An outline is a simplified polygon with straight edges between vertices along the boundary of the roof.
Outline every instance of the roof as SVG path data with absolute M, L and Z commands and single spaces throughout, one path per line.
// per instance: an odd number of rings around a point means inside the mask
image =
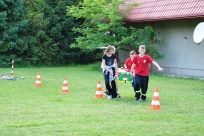
M 142 5 L 134 7 L 130 10 L 130 11 L 126 21 L 135 22 L 143 22 L 152 21 L 171 20 L 179 19 L 198 18 L 204 18 L 204 0 L 125 0 L 125 4 L 121 5 L 121 7 L 119 8 L 123 9 L 129 5 L 133 3 L 139 3 Z

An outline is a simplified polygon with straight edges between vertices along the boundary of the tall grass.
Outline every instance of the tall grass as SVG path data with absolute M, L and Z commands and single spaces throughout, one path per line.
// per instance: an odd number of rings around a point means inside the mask
M 85 66 L 50 67 L 34 68 L 14 68 L 14 75 L 19 78 L 15 81 L 0 80 L 0 135 L 5 136 L 51 136 L 60 135 L 77 136 L 81 135 L 94 136 L 133 136 L 137 135 L 148 136 L 184 136 L 202 136 L 204 133 L 204 113 L 204 81 L 192 79 L 176 78 L 153 74 L 150 75 L 150 80 L 147 95 L 147 101 L 143 102 L 135 102 L 134 93 L 130 83 L 126 83 L 118 82 L 119 90 L 121 98 L 113 100 L 109 100 L 105 97 L 101 99 L 95 99 L 97 81 L 100 80 L 104 90 L 104 83 L 102 74 L 99 63 L 91 65 Z M 162 109 L 158 111 L 149 109 L 154 91 L 157 86 L 159 90 L 160 104 Z M 69 94 L 61 94 L 64 76 L 68 81 Z M 41 76 L 42 87 L 34 87 L 38 71 Z M 0 68 L 1 74 L 10 75 L 10 68 Z M 26 77 L 22 80 L 20 77 Z

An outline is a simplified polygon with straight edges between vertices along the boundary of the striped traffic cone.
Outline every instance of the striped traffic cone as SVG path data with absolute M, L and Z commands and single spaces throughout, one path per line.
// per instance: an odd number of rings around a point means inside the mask
M 104 97 L 102 91 L 101 84 L 99 80 L 97 84 L 97 85 L 95 98 L 103 98 Z
M 40 73 L 38 72 L 36 80 L 35 86 L 38 87 L 42 86 L 41 82 Z
M 62 89 L 62 93 L 69 93 L 67 80 L 68 79 L 64 78 Z
M 150 104 L 150 109 L 155 110 L 161 110 L 160 106 L 159 97 L 158 88 L 155 88 L 154 94 L 151 105 Z

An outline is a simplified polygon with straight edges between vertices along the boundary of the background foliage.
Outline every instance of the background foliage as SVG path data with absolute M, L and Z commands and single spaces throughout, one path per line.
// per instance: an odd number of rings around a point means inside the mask
M 66 16 L 66 6 L 73 5 L 77 4 L 80 0 L 68 0 L 70 1 L 62 0 L 55 1 L 43 0 L 17 0 L 19 1 L 11 0 L 4 0 L 0 2 L 0 7 L 1 11 L 0 16 L 0 67 L 6 67 L 11 66 L 11 59 L 15 57 L 15 65 L 22 66 L 37 66 L 46 65 L 50 66 L 57 65 L 63 65 L 72 63 L 76 63 L 85 64 L 94 62 L 98 59 L 93 54 L 102 52 L 99 50 L 88 52 L 81 51 L 78 47 L 74 49 L 70 48 L 70 44 L 75 42 L 75 38 L 80 34 L 72 31 L 72 28 L 77 26 L 83 23 L 84 19 L 76 19 L 70 16 Z
M 153 57 L 158 59 L 164 56 L 158 52 L 155 47 L 159 45 L 162 41 L 158 40 L 158 34 L 152 27 L 148 26 L 141 29 L 129 26 L 126 26 L 124 21 L 128 15 L 129 10 L 133 7 L 141 5 L 138 3 L 134 3 L 130 5 L 126 5 L 125 9 L 123 5 L 125 0 L 100 0 L 102 1 L 94 0 L 85 0 L 77 5 L 67 6 L 67 14 L 74 17 L 79 18 L 85 18 L 84 23 L 79 27 L 72 29 L 76 32 L 82 34 L 76 38 L 76 43 L 72 43 L 71 47 L 78 47 L 84 50 L 93 50 L 99 46 L 103 46 L 111 44 L 118 47 L 116 48 L 129 51 L 133 49 L 136 50 L 138 46 L 142 44 L 146 45 L 147 49 L 147 53 Z M 149 42 L 154 39 L 154 43 Z
M 8 60 L 11 64 L 11 59 L 13 58 L 17 58 L 17 60 L 20 60 L 19 56 L 21 56 L 23 52 L 27 50 L 28 49 L 28 45 L 31 40 L 31 37 L 27 35 L 26 36 L 25 30 L 28 25 L 29 22 L 23 15 L 27 14 L 27 10 L 24 6 L 24 0 L 15 1 L 13 0 L 7 1 L 9 0 L 4 0 L 0 2 L 0 11 L 1 9 L 0 16 L 0 61 L 0 65 L 3 66 L 7 66 L 7 64 Z
M 56 1 L 44 0 L 1 0 L 0 5 L 0 55 L 0 67 L 10 67 L 12 58 L 15 58 L 15 65 L 22 66 L 55 66 L 66 65 L 72 63 L 87 64 L 99 61 L 103 51 L 97 49 L 97 47 L 104 46 L 111 44 L 116 46 L 120 49 L 127 50 L 136 49 L 141 44 L 146 44 L 149 53 L 156 58 L 163 57 L 155 48 L 161 41 L 157 40 L 156 32 L 149 26 L 139 29 L 129 26 L 125 26 L 124 20 L 127 15 L 129 10 L 133 7 L 139 5 L 138 3 L 133 3 L 123 10 L 120 9 L 124 2 L 124 0 L 84 0 L 82 3 L 82 0 L 60 0 Z M 156 39 L 154 44 L 150 44 L 150 39 Z

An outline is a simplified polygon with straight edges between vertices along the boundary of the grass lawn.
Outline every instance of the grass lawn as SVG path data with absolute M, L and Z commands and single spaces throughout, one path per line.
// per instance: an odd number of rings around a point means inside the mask
M 149 88 L 147 94 L 147 101 L 143 102 L 135 102 L 134 93 L 130 83 L 124 83 L 118 82 L 119 90 L 121 98 L 108 101 L 107 97 L 100 99 L 95 98 L 97 82 L 100 80 L 102 84 L 102 88 L 104 91 L 104 82 L 101 70 L 99 65 L 91 65 L 87 66 L 48 67 L 36 68 L 14 68 L 14 75 L 19 78 L 15 81 L 0 80 L 0 136 L 57 136 L 118 136 L 163 136 L 204 136 L 204 81 L 193 79 L 176 78 L 153 74 L 150 75 Z M 158 86 L 161 110 L 149 110 L 154 90 Z M 65 94 L 61 94 L 64 77 L 66 77 L 68 82 L 69 93 Z M 40 72 L 42 87 L 34 87 L 38 71 Z M 10 75 L 11 68 L 0 68 L 1 74 Z M 26 79 L 19 79 L 22 75 Z

